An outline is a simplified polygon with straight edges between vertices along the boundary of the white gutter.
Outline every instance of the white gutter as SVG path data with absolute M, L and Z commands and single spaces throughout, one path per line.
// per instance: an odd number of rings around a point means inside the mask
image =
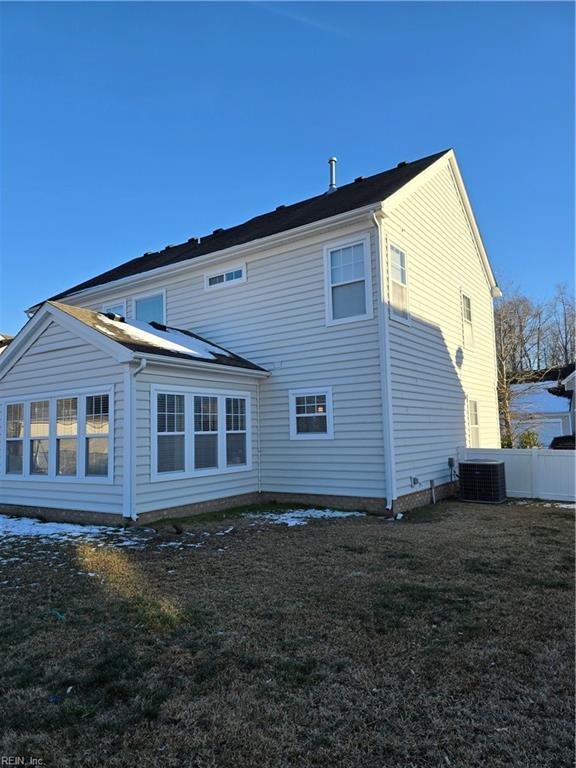
M 269 371 L 237 367 L 194 360 L 174 358 L 168 356 L 151 354 L 138 353 L 138 356 L 133 359 L 145 359 L 150 364 L 156 364 L 168 367 L 185 367 L 189 369 L 197 369 L 215 371 L 220 373 L 242 377 L 262 379 L 267 378 L 271 375 Z
M 247 252 L 252 254 L 273 247 L 288 244 L 292 241 L 300 239 L 303 235 L 321 233 L 326 229 L 331 229 L 335 223 L 343 224 L 352 223 L 357 219 L 361 219 L 370 214 L 374 208 L 374 202 L 372 204 L 323 219 L 298 227 L 217 251 L 211 252 L 198 257 L 193 256 L 178 262 L 164 265 L 160 267 L 131 275 L 71 293 L 65 292 L 63 299 L 74 296 L 88 296 L 120 287 L 127 283 L 156 277 L 171 272 L 175 274 L 179 271 L 189 269 L 191 265 L 200 266 L 239 257 Z M 32 313 L 44 302 L 40 302 L 28 308 L 25 313 Z
M 131 369 L 130 364 L 126 364 L 123 381 L 124 385 L 124 400 L 123 481 L 123 517 L 136 521 L 138 516 L 135 507 L 136 470 L 135 453 L 135 378 L 146 366 L 148 361 L 144 358 L 140 358 L 138 367 Z
M 380 357 L 380 370 L 383 436 L 385 465 L 387 470 L 386 487 L 386 509 L 393 509 L 393 501 L 397 498 L 396 469 L 393 429 L 392 387 L 391 374 L 389 328 L 389 316 L 387 296 L 387 270 L 384 269 L 386 249 L 385 242 L 383 247 L 384 234 L 381 228 L 381 221 L 385 215 L 381 208 L 372 212 L 372 218 L 376 228 L 377 273 L 379 288 L 379 309 L 378 314 Z

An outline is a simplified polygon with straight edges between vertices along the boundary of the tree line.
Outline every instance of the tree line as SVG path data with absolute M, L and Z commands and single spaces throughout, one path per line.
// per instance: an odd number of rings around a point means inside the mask
M 512 417 L 514 396 L 511 384 L 535 381 L 554 368 L 574 362 L 576 354 L 576 307 L 574 298 L 565 284 L 560 284 L 550 301 L 536 302 L 515 289 L 509 290 L 507 294 L 495 301 L 495 328 L 498 375 L 498 397 L 502 428 L 502 446 L 507 447 L 512 445 L 515 437 Z

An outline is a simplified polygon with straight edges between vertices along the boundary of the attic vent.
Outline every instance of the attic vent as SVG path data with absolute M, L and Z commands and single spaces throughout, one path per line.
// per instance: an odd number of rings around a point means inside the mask
M 397 166 L 398 168 L 403 167 L 407 165 L 407 161 L 400 161 Z
M 187 242 L 188 242 L 195 245 L 198 244 L 199 241 L 197 237 L 193 237 L 189 238 Z
M 287 207 L 285 206 L 287 205 L 283 204 L 276 207 L 276 211 L 282 210 L 283 209 Z
M 212 234 L 215 235 L 220 233 L 224 231 L 224 229 L 222 228 L 218 228 L 214 230 L 213 230 Z
M 355 184 L 356 183 L 364 180 L 365 177 L 363 176 L 359 176 L 354 179 Z

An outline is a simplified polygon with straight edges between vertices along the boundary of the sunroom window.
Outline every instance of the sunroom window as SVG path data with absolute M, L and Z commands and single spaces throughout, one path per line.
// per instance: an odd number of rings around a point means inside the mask
M 86 465 L 85 470 L 87 476 L 103 476 L 108 474 L 109 430 L 109 396 L 105 394 L 86 397 L 86 419 L 85 426 L 86 436 L 85 440 L 86 456 Z
M 159 394 L 157 398 L 158 464 L 158 472 L 178 472 L 185 470 L 185 404 L 183 395 L 173 394 Z
M 24 427 L 24 403 L 13 403 L 7 405 L 6 414 L 6 465 L 5 469 L 7 474 L 22 474 L 23 470 L 23 449 Z
M 50 402 L 47 400 L 32 402 L 30 406 L 30 474 L 44 475 L 48 474 L 49 466 L 49 430 L 50 426 L 49 409 Z
M 75 476 L 77 472 L 77 441 L 78 419 L 78 401 L 76 397 L 57 399 L 56 426 L 56 474 L 64 476 Z

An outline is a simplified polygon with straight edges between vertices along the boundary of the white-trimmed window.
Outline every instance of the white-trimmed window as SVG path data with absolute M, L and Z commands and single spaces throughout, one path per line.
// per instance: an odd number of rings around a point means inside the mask
M 12 474 L 21 475 L 23 471 L 24 424 L 24 402 L 8 404 L 6 410 L 6 453 L 5 470 L 6 474 Z
M 56 474 L 62 476 L 76 476 L 77 469 L 78 442 L 77 438 L 78 430 L 78 397 L 73 397 L 57 399 L 56 404 Z
M 218 393 L 180 388 L 168 390 L 153 386 L 152 393 L 152 422 L 155 433 L 152 444 L 152 479 L 157 480 L 167 479 L 175 473 L 182 477 L 246 470 L 251 468 L 250 394 L 245 392 L 232 392 Z
M 391 244 L 389 248 L 390 258 L 390 314 L 392 318 L 406 322 L 410 320 L 408 300 L 407 272 L 406 253 L 399 248 Z
M 194 396 L 194 466 L 196 470 L 207 469 L 213 469 L 218 467 L 218 398 L 214 396 Z
M 103 305 L 102 310 L 103 313 L 113 314 L 118 315 L 122 317 L 126 316 L 126 301 L 120 301 L 116 303 Z
M 333 439 L 333 420 L 332 393 L 330 388 L 316 389 L 305 390 L 289 390 L 290 421 L 290 440 L 303 439 Z
M 86 415 L 85 430 L 86 434 L 85 455 L 85 476 L 108 476 L 109 442 L 109 397 L 106 393 L 102 395 L 91 395 L 86 398 Z
M 479 416 L 478 401 L 469 399 L 468 404 L 469 431 L 470 441 L 470 448 L 480 448 L 480 433 Z
M 49 469 L 50 415 L 50 400 L 32 401 L 30 407 L 29 428 L 30 440 L 29 445 L 30 467 L 30 474 L 35 475 L 48 475 Z
M 157 405 L 157 442 L 158 472 L 179 472 L 185 470 L 185 406 L 184 395 L 178 394 L 158 394 Z
M 246 265 L 242 264 L 217 272 L 205 274 L 205 289 L 211 289 L 246 282 Z
M 462 294 L 462 307 L 463 329 L 463 339 L 464 347 L 471 348 L 474 343 L 473 321 L 472 308 L 472 303 L 470 297 L 463 293 Z
M 367 319 L 372 317 L 370 254 L 369 237 L 356 241 L 336 244 L 325 249 L 326 293 L 326 321 L 329 325 Z
M 226 460 L 227 466 L 241 466 L 246 464 L 247 447 L 246 434 L 246 401 L 242 398 L 226 398 Z
M 135 297 L 134 302 L 134 316 L 137 321 L 148 323 L 156 322 L 160 324 L 165 324 L 165 292 L 160 292 L 143 296 Z
M 4 402 L 2 406 L 4 417 L 5 430 L 3 435 L 4 459 L 0 467 L 0 471 L 7 479 L 16 476 L 33 480 L 49 479 L 61 482 L 71 481 L 112 482 L 113 470 L 111 438 L 112 433 L 111 392 L 110 388 L 107 392 L 63 393 L 48 397 L 27 398 L 17 402 Z

